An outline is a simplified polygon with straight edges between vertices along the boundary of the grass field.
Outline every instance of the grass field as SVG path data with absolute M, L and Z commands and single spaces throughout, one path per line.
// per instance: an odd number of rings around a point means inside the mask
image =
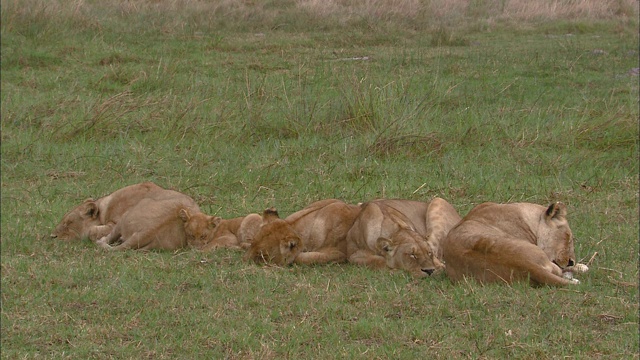
M 634 1 L 414 0 L 129 1 L 117 0 L 1 0 L 1 276 L 1 355 L 3 359 L 66 358 L 168 359 L 185 358 L 277 359 L 316 358 L 553 359 L 638 358 L 638 115 L 638 3 Z M 441 273 L 418 281 L 401 272 L 379 271 L 348 265 L 265 267 L 243 262 L 242 254 L 227 249 L 205 254 L 197 251 L 106 253 L 88 241 L 70 243 L 51 240 L 49 234 L 65 212 L 86 198 L 105 195 L 123 186 L 149 180 L 191 195 L 207 213 L 225 217 L 239 216 L 275 205 L 283 217 L 314 201 L 333 197 L 354 203 L 382 197 L 427 200 L 439 195 L 452 203 L 462 215 L 483 201 L 566 202 L 580 262 L 589 262 L 592 271 L 580 276 L 581 285 L 565 288 L 453 284 Z

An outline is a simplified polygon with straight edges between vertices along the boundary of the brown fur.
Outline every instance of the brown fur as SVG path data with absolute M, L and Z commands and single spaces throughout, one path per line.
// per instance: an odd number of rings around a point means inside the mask
M 528 279 L 534 284 L 565 285 L 579 282 L 563 278 L 563 269 L 573 269 L 576 263 L 572 233 L 566 218 L 566 206 L 561 203 L 555 203 L 546 208 L 539 205 L 527 203 L 500 204 L 485 203 L 477 206 L 455 227 L 451 230 L 443 243 L 443 252 L 447 275 L 454 281 L 459 281 L 467 277 L 474 278 L 481 282 L 503 282 L 509 284 L 515 281 Z M 589 268 L 579 263 L 575 268 L 584 271 Z
M 319 264 L 333 262 L 346 262 L 347 255 L 346 235 L 360 211 L 360 206 L 347 204 L 337 199 L 330 199 L 314 202 L 303 209 L 288 216 L 285 220 L 302 239 L 303 251 L 296 257 L 295 262 L 301 264 Z
M 94 241 L 110 233 L 114 225 L 118 222 L 125 212 L 135 205 L 141 200 L 154 194 L 164 191 L 164 189 L 153 183 L 149 182 L 145 182 L 125 187 L 116 191 L 109 195 L 100 198 L 96 200 L 88 199 L 64 215 L 61 221 L 55 228 L 50 237 L 65 240 L 76 240 L 89 239 Z
M 194 213 L 190 213 L 188 209 L 181 209 L 179 214 L 184 224 L 188 244 L 192 247 L 205 251 L 209 251 L 221 247 L 233 248 L 234 249 L 248 248 L 259 229 L 262 223 L 262 217 L 257 214 L 252 214 L 242 217 L 238 217 L 231 219 L 225 219 L 215 216 L 210 216 L 200 212 Z
M 187 241 L 183 223 L 179 215 L 180 210 L 185 208 L 192 212 L 199 212 L 199 208 L 193 199 L 184 194 L 169 190 L 164 190 L 161 194 L 140 200 L 137 204 L 126 212 L 110 233 L 97 241 L 98 245 L 109 250 L 121 250 L 132 249 L 147 250 L 156 249 L 175 250 L 187 246 Z
M 448 233 L 461 219 L 454 207 L 444 199 L 437 197 L 428 202 L 423 202 L 408 200 L 385 199 L 372 201 L 378 204 L 382 204 L 398 211 L 408 218 L 413 229 L 425 238 L 432 251 L 440 261 L 443 259 L 442 254 L 441 243 L 446 237 Z
M 299 264 L 315 264 L 346 261 L 346 235 L 360 210 L 359 206 L 349 205 L 337 199 L 328 199 L 315 202 L 301 210 L 292 214 L 277 226 L 278 234 L 274 232 L 269 238 L 260 233 L 273 230 L 266 227 L 260 230 L 255 236 L 254 247 L 263 247 L 263 252 L 261 256 L 274 257 L 274 253 L 280 252 L 280 247 L 273 246 L 269 247 L 263 246 L 257 242 L 272 242 L 275 237 L 279 236 L 283 238 L 297 236 L 301 241 L 302 250 L 295 258 L 295 262 Z
M 378 200 L 363 204 L 361 211 L 347 235 L 347 252 L 349 262 L 379 268 L 404 269 L 414 276 L 421 278 L 431 274 L 435 270 L 443 267 L 436 254 L 441 239 L 456 220 L 457 212 L 444 200 L 437 198 L 431 203 L 427 203 L 405 200 Z M 446 213 L 440 214 L 436 213 L 444 209 Z
M 302 250 L 302 242 L 299 236 L 285 220 L 279 218 L 276 209 L 272 208 L 264 210 L 262 220 L 262 224 L 253 241 L 244 255 L 244 259 L 248 261 L 252 260 L 259 263 L 272 263 L 278 265 L 290 265 Z

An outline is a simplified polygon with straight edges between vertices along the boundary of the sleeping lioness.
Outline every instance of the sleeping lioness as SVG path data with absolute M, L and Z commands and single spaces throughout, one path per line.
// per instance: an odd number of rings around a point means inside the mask
M 374 203 L 383 205 L 392 208 L 408 218 L 413 229 L 422 236 L 438 259 L 442 260 L 441 242 L 445 239 L 449 231 L 461 220 L 460 216 L 452 205 L 442 198 L 436 197 L 429 202 L 395 199 L 387 199 L 373 200 Z
M 151 182 L 145 182 L 128 186 L 120 189 L 109 195 L 100 198 L 96 200 L 92 199 L 88 199 L 65 214 L 60 222 L 55 228 L 50 237 L 64 240 L 79 240 L 88 239 L 95 241 L 110 233 L 114 226 L 124 214 L 128 210 L 144 198 L 151 197 L 166 190 Z
M 376 268 L 402 269 L 419 278 L 425 277 L 432 274 L 435 270 L 444 267 L 438 259 L 433 248 L 428 243 L 426 238 L 423 234 L 427 233 L 427 213 L 428 204 L 404 200 L 376 200 L 361 205 L 362 209 L 347 235 L 347 255 L 350 263 L 365 265 Z M 434 230 L 438 233 L 442 233 L 442 230 Z
M 457 226 L 452 229 L 443 243 L 443 254 L 446 265 L 446 273 L 454 281 L 459 281 L 467 277 L 474 278 L 481 282 L 503 282 L 508 284 L 518 280 L 529 280 L 534 284 L 564 285 L 579 283 L 577 279 L 566 278 L 562 273 L 569 271 L 583 272 L 588 270 L 586 265 L 576 263 L 572 233 L 566 218 L 566 206 L 559 202 L 546 207 L 529 203 L 498 204 L 494 203 L 483 203 L 472 209 Z

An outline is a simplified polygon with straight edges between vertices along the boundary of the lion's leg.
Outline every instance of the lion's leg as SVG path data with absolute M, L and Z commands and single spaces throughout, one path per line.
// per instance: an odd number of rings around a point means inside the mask
M 295 259 L 295 263 L 300 264 L 304 264 L 308 265 L 315 264 L 321 264 L 333 262 L 345 262 L 347 258 L 345 253 L 334 247 L 330 247 L 311 252 L 303 252 L 298 255 Z
M 136 232 L 127 238 L 125 240 L 124 238 L 122 243 L 116 246 L 111 246 L 107 249 L 114 251 L 119 251 L 131 249 L 134 250 L 143 250 L 150 242 L 147 236 L 142 232 Z
M 202 247 L 202 251 L 211 251 L 221 247 L 235 249 L 241 249 L 240 245 L 236 236 L 232 234 L 221 236 L 214 239 L 209 242 Z
M 88 236 L 87 237 L 93 242 L 95 242 L 111 233 L 114 227 L 114 223 L 109 223 L 111 224 L 101 225 L 97 225 L 90 228 L 88 232 Z
M 204 251 L 212 251 L 218 248 L 242 249 L 235 235 L 231 234 L 223 236 L 214 239 L 203 246 L 201 250 Z
M 97 239 L 95 242 L 97 245 L 105 249 L 109 249 L 113 248 L 111 244 L 118 242 L 121 238 L 121 227 L 117 225 L 109 232 L 109 233 Z
M 578 263 L 573 266 L 563 269 L 563 272 L 572 271 L 570 272 L 583 273 L 588 272 L 589 268 L 587 265 L 581 263 Z
M 503 238 L 497 239 L 489 237 L 480 237 L 456 249 L 454 254 L 445 255 L 447 274 L 455 280 L 459 280 L 464 276 L 472 276 L 482 282 L 501 282 L 510 283 L 516 280 L 524 280 L 528 277 L 531 282 L 538 284 L 557 285 L 566 285 L 578 283 L 574 280 L 569 280 L 562 277 L 562 270 L 555 264 L 551 262 L 543 251 L 536 245 L 510 238 Z
M 558 265 L 554 264 L 538 246 L 526 243 L 519 245 L 522 247 L 505 246 L 502 252 L 504 256 L 503 259 L 508 259 L 504 264 L 516 270 L 524 270 L 529 274 L 529 278 L 533 283 L 558 286 L 565 285 L 578 284 L 579 280 L 563 277 L 562 270 Z M 499 243 L 500 247 L 504 243 Z
M 379 269 L 385 268 L 387 267 L 386 260 L 383 256 L 376 255 L 368 251 L 362 250 L 358 250 L 351 255 L 348 260 L 351 263 L 358 265 L 363 265 Z
M 545 254 L 545 258 L 540 258 L 540 262 L 533 264 L 533 267 L 529 271 L 531 275 L 531 280 L 536 283 L 540 284 L 555 285 L 560 285 L 579 284 L 579 280 L 573 278 L 573 274 L 570 272 L 566 272 L 548 259 Z
M 442 242 L 445 240 L 450 230 L 461 220 L 461 218 L 453 206 L 444 199 L 435 197 L 429 204 L 426 215 L 427 235 L 427 242 L 440 261 L 443 258 Z

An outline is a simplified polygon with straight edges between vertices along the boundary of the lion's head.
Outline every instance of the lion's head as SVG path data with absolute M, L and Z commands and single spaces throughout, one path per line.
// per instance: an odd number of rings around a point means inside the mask
M 101 225 L 99 217 L 99 209 L 96 203 L 93 199 L 87 199 L 81 204 L 65 214 L 60 222 L 55 228 L 50 237 L 65 240 L 80 240 L 88 238 L 90 229 L 95 226 Z
M 279 265 L 287 265 L 291 264 L 302 250 L 302 242 L 299 236 L 285 220 L 279 218 L 276 208 L 269 208 L 264 211 L 263 216 L 263 223 L 254 238 L 250 246 L 245 254 L 245 260 L 252 260 L 259 263 L 263 262 L 268 263 L 273 263 Z
M 186 208 L 179 209 L 179 217 L 183 222 L 188 245 L 195 248 L 199 249 L 205 246 L 214 235 L 217 227 L 221 223 L 222 218 L 215 216 L 210 216 L 200 212 L 192 213 Z
M 439 261 L 430 247 L 426 242 L 424 238 L 414 231 L 406 228 L 402 228 L 389 238 L 380 237 L 377 241 L 378 250 L 385 257 L 388 268 L 406 270 L 415 277 L 422 278 L 432 274 L 436 270 L 445 266 Z
M 543 212 L 538 231 L 537 245 L 543 250 L 550 260 L 562 269 L 576 265 L 573 236 L 566 217 L 567 214 L 566 205 L 560 202 L 552 204 Z

